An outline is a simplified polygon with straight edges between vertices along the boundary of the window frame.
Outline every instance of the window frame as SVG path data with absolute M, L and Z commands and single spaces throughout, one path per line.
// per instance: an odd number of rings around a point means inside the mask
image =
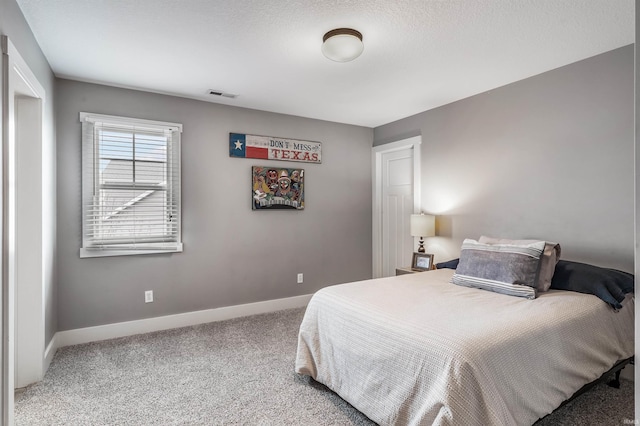
M 108 115 L 84 112 L 80 112 L 80 121 L 82 125 L 82 153 L 81 166 L 82 174 L 81 178 L 82 190 L 81 196 L 82 208 L 82 241 L 80 251 L 80 258 L 169 253 L 183 252 L 182 234 L 181 187 L 181 142 L 182 124 L 176 123 Z M 90 237 L 90 227 L 88 223 L 88 210 L 92 205 L 94 192 L 100 185 L 97 181 L 99 163 L 95 157 L 100 154 L 96 149 L 98 142 L 96 135 L 98 126 L 107 125 L 133 134 L 138 133 L 142 134 L 145 130 L 169 132 L 171 136 L 171 160 L 167 160 L 165 175 L 167 179 L 167 185 L 171 187 L 172 195 L 176 196 L 176 201 L 164 203 L 167 209 L 175 207 L 177 218 L 175 223 L 177 228 L 175 242 L 137 242 L 134 236 L 129 242 L 114 244 L 98 244 Z M 142 248 L 131 248 L 139 243 Z

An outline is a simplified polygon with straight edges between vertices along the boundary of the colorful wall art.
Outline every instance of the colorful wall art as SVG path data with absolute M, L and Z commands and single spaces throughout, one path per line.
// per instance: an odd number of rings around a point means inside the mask
M 276 209 L 289 209 L 304 210 L 304 169 L 294 168 L 282 168 L 274 167 L 252 166 L 252 202 L 253 210 Z

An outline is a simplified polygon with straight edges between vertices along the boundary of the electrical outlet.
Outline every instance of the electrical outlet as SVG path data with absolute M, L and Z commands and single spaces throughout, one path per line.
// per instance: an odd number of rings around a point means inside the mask
M 299 284 L 303 283 L 303 273 L 298 273 L 297 276 L 297 283 Z
M 147 291 L 145 291 L 145 303 L 150 303 L 154 301 L 153 295 L 153 291 L 151 290 Z

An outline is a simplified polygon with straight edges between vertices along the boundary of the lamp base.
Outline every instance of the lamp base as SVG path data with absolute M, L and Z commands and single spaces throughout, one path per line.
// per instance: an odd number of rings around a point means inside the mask
M 425 253 L 424 242 L 424 241 L 423 237 L 420 237 L 419 244 L 418 253 Z

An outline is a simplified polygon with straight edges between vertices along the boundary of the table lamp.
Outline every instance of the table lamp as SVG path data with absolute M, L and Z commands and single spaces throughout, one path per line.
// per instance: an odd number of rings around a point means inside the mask
M 424 244 L 424 237 L 435 236 L 435 216 L 431 215 L 426 215 L 422 213 L 420 214 L 412 214 L 410 218 L 410 230 L 411 236 L 416 237 L 420 237 L 419 244 L 418 253 L 425 253 Z

